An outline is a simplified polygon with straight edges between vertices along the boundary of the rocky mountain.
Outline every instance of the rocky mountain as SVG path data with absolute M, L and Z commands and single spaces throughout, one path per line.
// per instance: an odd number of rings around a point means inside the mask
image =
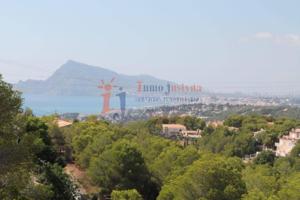
M 64 64 L 57 70 L 48 79 L 44 80 L 33 80 L 21 81 L 14 85 L 16 89 L 21 91 L 26 94 L 35 94 L 52 95 L 75 96 L 93 96 L 101 94 L 101 90 L 97 87 L 101 84 L 101 79 L 106 83 L 110 82 L 114 78 L 113 84 L 118 87 L 121 87 L 132 93 L 136 91 L 137 86 L 137 82 L 141 80 L 146 84 L 160 84 L 165 85 L 169 81 L 158 79 L 154 77 L 146 75 L 141 75 L 133 76 L 121 74 L 104 68 L 89 65 L 70 60 Z

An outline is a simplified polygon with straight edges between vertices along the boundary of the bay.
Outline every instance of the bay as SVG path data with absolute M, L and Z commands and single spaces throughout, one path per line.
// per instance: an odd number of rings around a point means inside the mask
M 101 95 L 97 96 L 55 96 L 39 95 L 23 94 L 22 97 L 24 100 L 23 108 L 28 108 L 32 109 L 34 114 L 38 116 L 48 115 L 56 113 L 59 114 L 66 113 L 70 113 L 74 112 L 84 114 L 100 114 L 102 110 L 103 102 Z M 126 97 L 126 104 L 127 108 L 141 108 L 147 106 L 145 103 L 136 101 L 135 97 Z M 110 100 L 110 106 L 111 110 L 116 110 L 120 109 L 120 104 L 119 97 L 112 96 Z

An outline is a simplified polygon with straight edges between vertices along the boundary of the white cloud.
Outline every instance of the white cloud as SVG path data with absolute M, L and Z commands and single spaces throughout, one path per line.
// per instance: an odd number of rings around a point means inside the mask
M 300 45 L 300 35 L 292 34 L 288 34 L 284 36 L 286 37 L 285 38 L 286 42 L 287 42 L 294 45 Z
M 300 34 L 289 33 L 287 34 L 276 34 L 269 32 L 258 32 L 250 36 L 244 37 L 239 41 L 245 42 L 258 41 L 268 41 L 276 44 L 285 45 L 300 46 Z
M 253 38 L 258 39 L 272 39 L 274 37 L 272 33 L 268 32 L 259 32 L 255 34 L 254 33 Z

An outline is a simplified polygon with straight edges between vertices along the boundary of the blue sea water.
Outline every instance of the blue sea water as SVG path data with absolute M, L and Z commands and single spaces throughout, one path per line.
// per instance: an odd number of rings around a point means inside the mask
M 60 114 L 65 113 L 70 113 L 93 114 L 100 114 L 102 111 L 103 101 L 102 96 L 57 96 L 39 95 L 35 95 L 23 94 L 24 103 L 22 108 L 28 108 L 32 109 L 34 114 L 38 116 L 49 115 L 56 113 Z M 164 105 L 176 105 L 186 103 L 184 102 L 178 101 L 177 97 L 170 97 L 166 98 L 163 96 L 150 96 L 143 97 L 145 96 L 126 96 L 126 109 L 134 109 L 148 107 L 152 107 Z M 110 101 L 110 110 L 120 110 L 120 100 L 118 96 L 111 96 Z M 184 95 L 183 98 L 187 98 Z
M 23 94 L 24 103 L 23 108 L 28 108 L 32 109 L 34 114 L 38 116 L 47 115 L 55 113 L 61 114 L 63 113 L 74 112 L 85 114 L 100 114 L 102 110 L 103 101 L 101 96 L 53 96 L 39 95 L 35 95 Z M 140 108 L 145 106 L 149 106 L 144 103 L 136 101 L 136 97 L 128 97 L 126 100 L 126 108 Z M 111 97 L 110 106 L 112 110 L 116 109 L 120 109 L 120 104 L 119 97 Z

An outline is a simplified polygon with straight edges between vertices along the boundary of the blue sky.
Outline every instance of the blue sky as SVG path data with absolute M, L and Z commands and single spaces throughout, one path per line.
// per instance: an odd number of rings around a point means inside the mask
M 209 89 L 221 91 L 234 91 L 269 92 L 274 90 L 287 93 L 300 92 L 300 82 L 299 78 L 300 70 L 300 1 L 294 0 L 187 0 L 105 0 L 84 1 L 74 0 L 15 1 L 0 1 L 0 71 L 4 76 L 5 80 L 12 82 L 29 79 L 45 79 L 61 65 L 69 59 L 75 60 L 85 63 L 105 67 L 118 72 L 128 74 L 149 74 L 157 77 L 185 83 L 198 83 Z

